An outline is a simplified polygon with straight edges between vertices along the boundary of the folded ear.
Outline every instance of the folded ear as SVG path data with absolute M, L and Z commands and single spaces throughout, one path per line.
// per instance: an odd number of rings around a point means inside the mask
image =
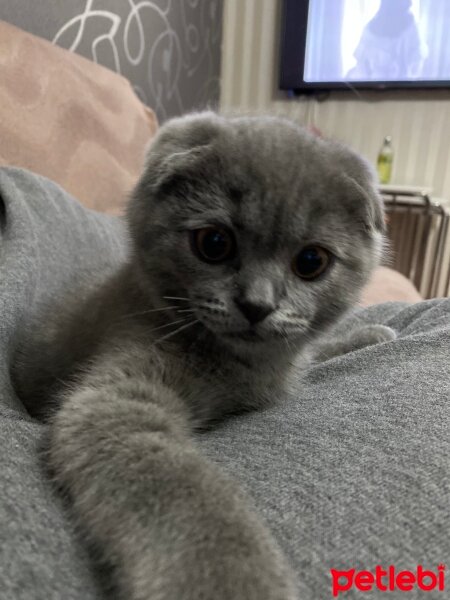
M 386 228 L 385 223 L 383 201 L 379 192 L 375 172 L 371 165 L 360 156 L 351 150 L 338 144 L 333 144 L 336 158 L 341 171 L 342 177 L 346 183 L 347 188 L 351 191 L 352 201 L 352 210 L 357 211 L 365 226 L 369 231 L 374 230 L 380 233 L 384 233 Z
M 225 120 L 215 113 L 209 112 L 196 113 L 173 119 L 163 125 L 147 150 L 144 172 L 139 185 L 147 191 L 155 191 L 165 185 L 169 185 L 171 178 L 193 175 L 207 156 L 211 154 L 213 142 L 218 138 L 225 128 Z
M 384 217 L 383 201 L 375 185 L 367 181 L 362 181 L 344 173 L 342 176 L 346 183 L 347 188 L 349 191 L 349 196 L 352 200 L 352 204 L 351 208 L 353 212 L 358 214 L 368 232 L 372 232 L 385 233 L 386 227 Z

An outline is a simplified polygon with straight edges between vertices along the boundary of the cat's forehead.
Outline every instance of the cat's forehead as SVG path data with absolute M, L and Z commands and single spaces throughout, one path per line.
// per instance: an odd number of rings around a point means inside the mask
M 235 189 L 231 203 L 228 199 L 227 204 L 232 227 L 257 243 L 274 249 L 305 239 L 316 240 L 334 237 L 336 233 L 348 227 L 348 219 L 342 206 L 324 185 L 311 185 L 309 181 L 300 181 L 296 187 L 284 188 L 259 186 L 243 188 L 243 194 L 238 194 Z
M 318 138 L 301 128 L 281 119 L 251 119 L 237 122 L 230 130 L 229 134 L 218 139 L 215 150 L 219 152 L 230 182 L 230 188 L 237 195 L 249 196 L 247 192 L 253 190 L 274 203 L 277 198 L 285 198 L 283 204 L 293 204 L 294 209 L 300 204 L 308 204 L 310 197 L 315 189 L 321 193 L 334 185 L 339 176 L 342 166 L 339 161 L 339 154 L 333 151 L 333 145 Z
M 226 198 L 226 208 L 230 213 L 234 226 L 241 230 L 272 242 L 274 235 L 294 237 L 318 234 L 345 220 L 345 210 L 340 200 L 344 193 L 338 163 L 322 144 L 305 132 L 274 122 L 269 125 L 256 123 L 254 128 L 241 127 L 225 149 L 225 176 L 222 180 Z
M 223 144 L 223 151 L 232 158 L 233 164 L 237 166 L 241 165 L 245 168 L 253 171 L 257 171 L 277 179 L 277 174 L 281 175 L 280 166 L 286 171 L 294 164 L 306 164 L 311 161 L 315 162 L 323 152 L 322 142 L 305 130 L 281 119 L 258 119 L 238 120 L 230 124 L 226 135 L 219 139 L 219 143 Z

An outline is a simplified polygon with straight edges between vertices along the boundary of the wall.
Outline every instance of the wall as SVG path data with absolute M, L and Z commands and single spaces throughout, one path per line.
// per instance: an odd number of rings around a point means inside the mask
M 11 0 L 0 2 L 0 19 L 71 50 L 121 73 L 130 80 L 141 99 L 155 110 L 160 120 L 189 111 L 218 103 L 220 82 L 220 57 L 222 22 L 222 0 L 78 0 L 62 1 L 54 0 L 22 0 L 15 2 Z
M 281 13 L 281 0 L 225 0 L 222 60 L 222 80 L 221 109 L 247 109 L 272 112 L 289 116 L 304 124 L 317 126 L 325 135 L 343 140 L 374 163 L 384 135 L 392 135 L 395 153 L 394 161 L 393 182 L 404 184 L 427 186 L 434 188 L 434 196 L 441 197 L 450 205 L 450 91 L 362 92 L 357 97 L 350 92 L 334 93 L 322 101 L 305 97 L 291 101 L 277 89 L 279 36 Z

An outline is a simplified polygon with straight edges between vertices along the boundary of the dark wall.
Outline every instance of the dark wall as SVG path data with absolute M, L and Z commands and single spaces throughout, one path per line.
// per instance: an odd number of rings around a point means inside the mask
M 219 97 L 221 36 L 223 0 L 27 0 L 0 0 L 0 18 L 34 34 L 40 36 L 119 72 L 130 80 L 140 98 L 156 111 L 160 120 L 192 110 L 217 105 Z

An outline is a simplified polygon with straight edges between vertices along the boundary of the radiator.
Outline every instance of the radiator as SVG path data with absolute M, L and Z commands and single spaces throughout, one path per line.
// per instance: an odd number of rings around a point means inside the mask
M 450 296 L 450 215 L 447 209 L 439 203 L 434 201 L 425 193 L 410 193 L 403 191 L 399 193 L 382 191 L 387 215 L 388 236 L 390 246 L 385 264 L 402 273 L 411 280 L 424 298 L 430 298 L 446 296 Z

